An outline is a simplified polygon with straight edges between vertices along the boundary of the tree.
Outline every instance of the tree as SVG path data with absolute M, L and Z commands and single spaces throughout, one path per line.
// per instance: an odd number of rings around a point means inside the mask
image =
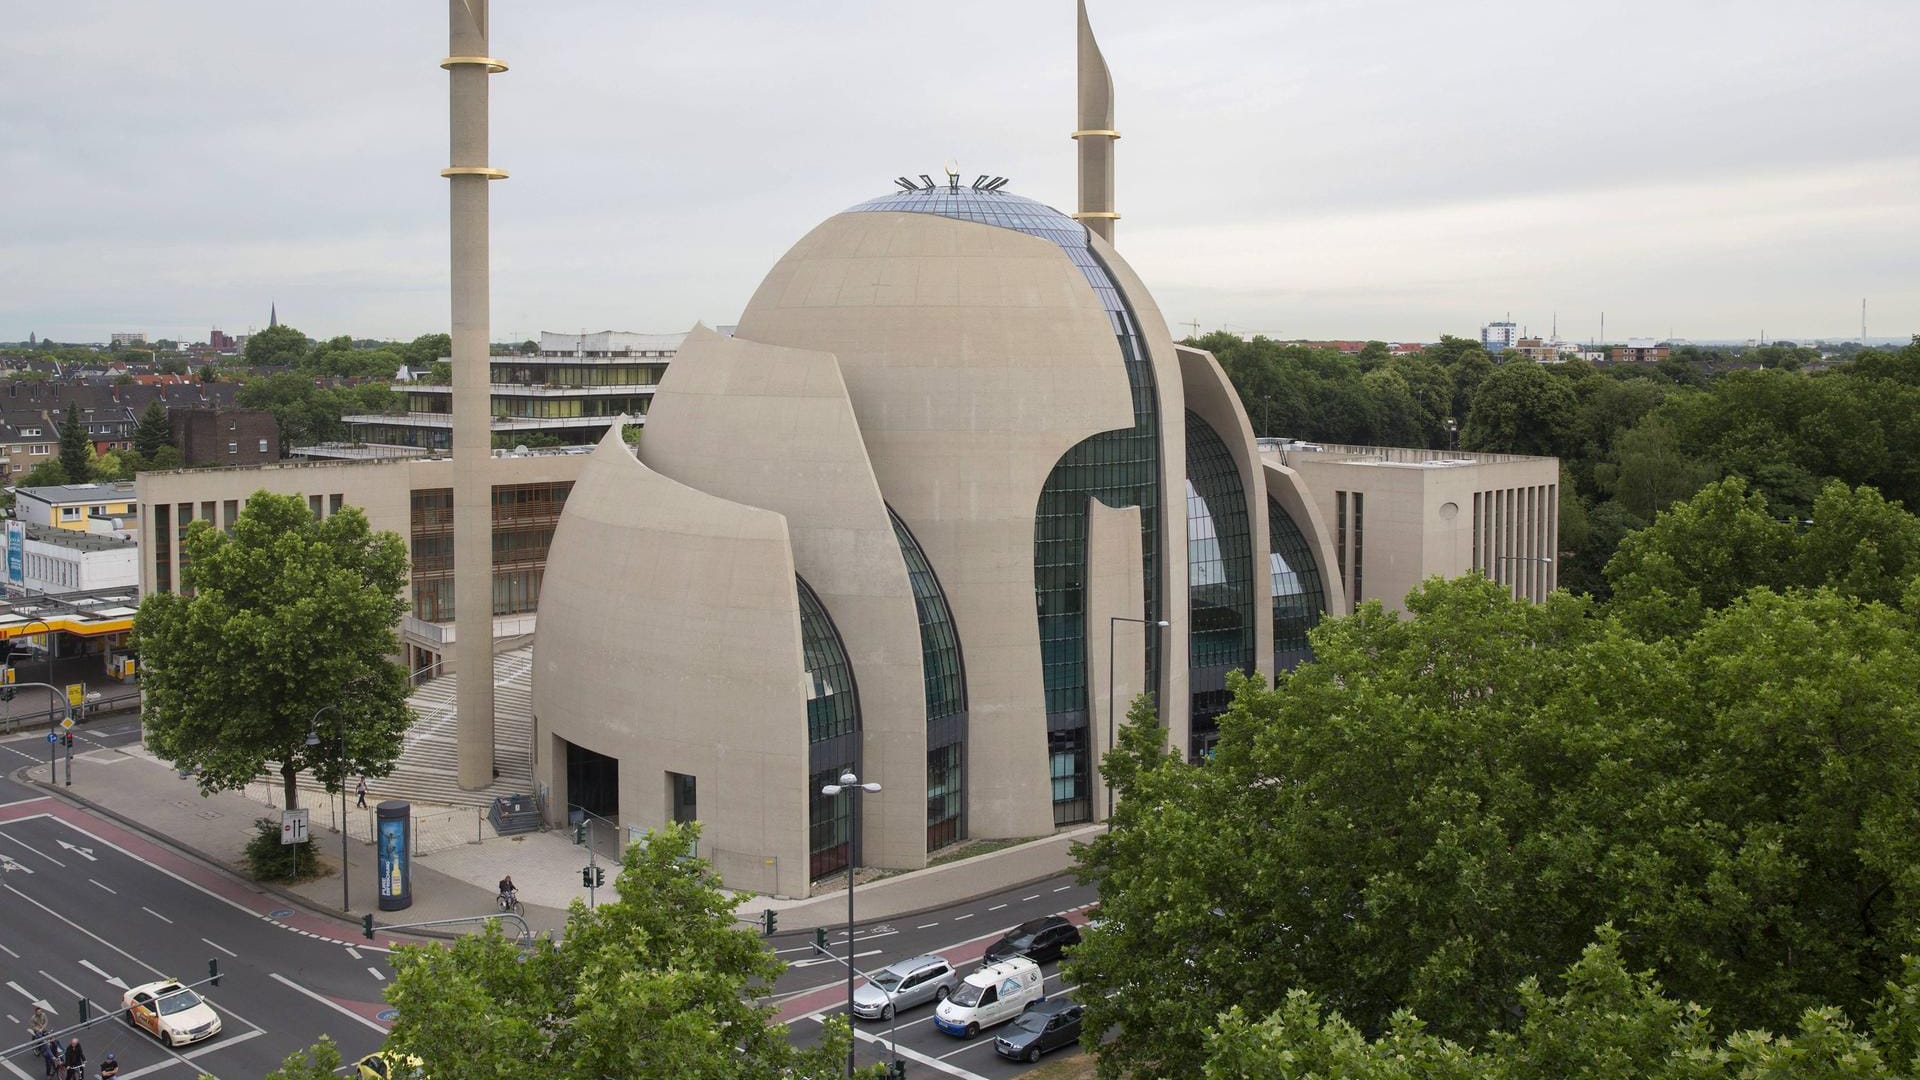
M 62 485 L 71 482 L 69 476 L 58 458 L 42 462 L 30 469 L 18 483 L 18 487 L 37 487 Z
M 275 417 L 283 449 L 339 437 L 345 431 L 339 419 L 342 414 L 326 392 L 316 386 L 311 378 L 293 373 L 283 372 L 250 379 L 236 393 L 236 402 L 243 407 L 268 411 Z
M 1195 767 L 1170 753 L 1144 705 L 1105 764 L 1120 797 L 1112 829 L 1078 850 L 1082 876 L 1100 887 L 1101 920 L 1066 961 L 1094 1032 L 1118 1031 L 1101 1052 L 1101 1075 L 1198 1076 L 1208 1028 L 1234 1005 L 1264 1017 L 1300 989 L 1365 1032 L 1384 1031 L 1409 1009 L 1435 1034 L 1471 1045 L 1491 1031 L 1513 1032 L 1528 1012 L 1525 979 L 1552 993 L 1603 923 L 1621 928 L 1621 955 L 1731 1028 L 1788 1027 L 1809 1007 L 1862 1011 L 1920 943 L 1920 831 L 1910 827 L 1920 796 L 1920 649 L 1908 614 L 1822 590 L 1781 594 L 1756 589 L 1679 639 L 1645 640 L 1596 604 L 1562 594 L 1528 605 L 1480 577 L 1428 582 L 1409 596 L 1410 622 L 1369 606 L 1313 630 L 1314 658 L 1268 688 L 1239 678 L 1210 764 Z
M 285 324 L 256 331 L 249 335 L 244 351 L 244 360 L 247 365 L 256 367 L 295 366 L 308 354 L 307 337 L 301 332 Z
M 1508 453 L 1559 456 L 1574 445 L 1579 413 L 1573 391 L 1564 380 L 1532 362 L 1510 362 L 1491 371 L 1473 392 L 1461 443 L 1472 449 Z
M 424 334 L 416 338 L 401 349 L 406 365 L 415 371 L 426 370 L 436 362 L 451 356 L 451 339 L 449 334 Z
M 1816 500 L 1808 527 L 1798 538 L 1800 583 L 1831 586 L 1843 594 L 1862 601 L 1898 605 L 1907 586 L 1920 571 L 1920 519 L 1865 485 L 1850 489 L 1842 482 L 1830 481 Z
M 180 769 L 193 769 L 203 792 L 237 789 L 259 774 L 269 761 L 278 763 L 289 806 L 296 805 L 295 773 L 308 768 L 332 791 L 348 775 L 381 776 L 390 771 L 411 718 L 405 670 L 390 658 L 399 651 L 394 627 L 408 606 L 401 592 L 407 581 L 406 544 L 397 534 L 372 532 L 360 511 L 350 506 L 318 521 L 300 496 L 259 492 L 250 497 L 230 534 L 196 520 L 183 541 L 182 591 L 149 594 L 141 603 L 134 627 L 143 660 L 147 746 Z M 328 705 L 336 708 L 315 730 L 315 713 Z M 345 762 L 333 734 L 344 723 Z M 306 745 L 310 731 L 319 735 L 319 746 Z
M 287 1057 L 280 1068 L 268 1074 L 265 1080 L 334 1080 L 342 1061 L 338 1048 L 331 1038 L 323 1035 L 317 1043 L 303 1051 L 298 1051 Z
M 1651 526 L 1625 537 L 1605 569 L 1616 609 L 1645 635 L 1660 636 L 1687 633 L 1700 625 L 1708 611 L 1724 608 L 1754 587 L 1782 588 L 1793 583 L 1798 551 L 1792 525 L 1772 517 L 1764 497 L 1750 489 L 1744 478 L 1733 476 L 1706 486 L 1693 497 L 1659 514 Z
M 387 1047 L 420 1058 L 425 1075 L 480 1080 L 518 1080 L 532 1073 L 555 1080 L 820 1077 L 841 1076 L 851 1035 L 841 1017 L 828 1022 L 821 1044 L 803 1051 L 792 1046 L 773 1019 L 774 1007 L 754 1004 L 752 988 L 769 986 L 784 965 L 730 915 L 734 904 L 707 863 L 685 857 L 698 828 L 671 824 L 624 850 L 616 899 L 590 910 L 575 900 L 561 941 L 539 940 L 522 950 L 494 927 L 451 944 L 401 947 L 394 957 L 395 976 L 386 998 L 398 1012 Z
M 134 433 L 134 448 L 142 457 L 151 459 L 161 447 L 172 444 L 172 437 L 167 410 L 163 402 L 157 396 L 141 414 Z
M 90 463 L 92 444 L 76 400 L 70 403 L 59 431 L 59 459 L 63 470 L 73 483 L 85 483 L 91 476 Z

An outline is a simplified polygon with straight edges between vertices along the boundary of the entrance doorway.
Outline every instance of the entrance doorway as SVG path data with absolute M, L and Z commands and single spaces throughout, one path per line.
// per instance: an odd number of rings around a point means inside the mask
M 566 797 L 570 804 L 609 821 L 617 821 L 619 808 L 618 777 L 618 760 L 569 742 L 566 754 Z

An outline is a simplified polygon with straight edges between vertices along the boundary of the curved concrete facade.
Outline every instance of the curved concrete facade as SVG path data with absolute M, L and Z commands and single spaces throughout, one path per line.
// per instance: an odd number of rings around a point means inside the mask
M 1053 829 L 1038 632 L 1034 616 L 1033 537 L 1037 498 L 1056 461 L 1076 444 L 1097 433 L 1133 425 L 1131 398 L 1109 319 L 1081 272 L 1049 241 L 1005 228 L 920 213 L 867 212 L 838 214 L 808 234 L 771 271 L 741 316 L 737 336 L 754 341 L 832 353 L 837 358 L 880 488 L 921 544 L 946 589 L 968 666 L 968 820 L 972 836 L 1033 836 Z
M 672 818 L 668 773 L 697 778 L 703 850 L 732 886 L 788 895 L 807 895 L 808 881 L 806 692 L 792 542 L 783 516 L 692 489 L 646 467 L 627 451 L 616 423 L 583 469 L 550 547 L 534 654 L 533 692 L 538 776 L 554 808 L 569 806 L 567 743 L 617 760 L 619 825 L 654 828 Z M 757 792 L 793 792 L 792 800 L 722 796 Z M 731 727 L 724 738 L 713 727 L 719 717 Z
M 861 719 L 859 774 L 884 790 L 867 799 L 862 850 L 869 861 L 894 868 L 925 865 L 926 722 L 920 637 L 913 590 L 834 355 L 725 337 L 700 326 L 688 336 L 660 386 L 640 450 L 646 465 L 691 487 L 739 503 L 776 511 L 786 518 L 795 568 L 827 609 L 855 666 Z M 790 717 L 795 726 L 805 726 L 804 711 Z M 832 763 L 814 762 L 813 772 Z
M 1240 474 L 1255 553 L 1267 550 L 1268 516 L 1265 476 L 1255 437 L 1244 408 L 1225 373 L 1210 352 L 1182 345 L 1174 347 L 1179 357 L 1185 406 L 1208 424 L 1225 443 Z M 1271 599 L 1271 588 L 1264 560 L 1253 568 L 1255 586 L 1254 653 L 1258 673 L 1270 683 L 1273 677 L 1273 624 L 1267 614 Z
M 1298 472 L 1271 460 L 1262 459 L 1265 492 L 1286 511 L 1312 547 L 1325 588 L 1326 616 L 1337 617 L 1350 614 L 1349 605 L 1340 586 L 1333 534 Z M 1268 624 L 1269 642 L 1273 630 Z

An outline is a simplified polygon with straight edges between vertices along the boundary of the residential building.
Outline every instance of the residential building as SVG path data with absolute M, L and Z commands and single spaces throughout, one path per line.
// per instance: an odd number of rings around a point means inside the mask
M 235 348 L 235 340 L 232 336 L 217 328 L 213 328 L 210 332 L 208 344 L 212 349 L 222 352 L 232 352 Z
M 1568 346 L 1563 342 L 1552 339 L 1523 337 L 1515 340 L 1511 350 L 1530 360 L 1540 363 L 1559 363 L 1567 359 L 1570 351 Z
M 111 333 L 111 345 L 115 348 L 133 345 L 143 345 L 147 343 L 147 333 L 140 331 L 126 331 Z
M 54 426 L 36 413 L 13 411 L 0 411 L 0 461 L 4 462 L 6 483 L 11 485 L 42 462 L 56 458 L 58 453 L 58 441 Z
M 1671 351 L 1669 345 L 1651 338 L 1630 338 L 1625 345 L 1609 346 L 1609 359 L 1618 362 L 1641 363 L 1652 363 L 1668 358 Z
M 272 414 L 263 410 L 194 407 L 170 410 L 168 416 L 173 444 L 180 450 L 187 466 L 270 464 L 281 457 L 278 426 Z
M 1281 439 L 1260 439 L 1262 457 L 1296 470 L 1332 533 L 1337 585 L 1349 610 L 1374 599 L 1389 610 L 1403 611 L 1406 594 L 1430 577 L 1458 577 L 1475 571 L 1510 586 L 1518 597 L 1540 602 L 1557 586 L 1559 460 L 1523 455 L 1306 443 Z
M 491 426 L 496 446 L 533 432 L 550 436 L 568 445 L 590 445 L 622 414 L 643 423 L 657 383 L 685 335 L 604 331 L 576 334 L 542 332 L 537 355 L 502 355 L 490 357 L 492 415 Z M 452 444 L 452 387 L 411 381 L 401 389 L 407 411 L 398 415 L 353 415 L 345 417 L 352 442 L 448 451 Z
M 1514 345 L 1519 335 L 1519 329 L 1516 323 L 1509 321 L 1495 321 L 1482 326 L 1480 336 L 1481 343 L 1488 353 L 1497 354 Z
M 138 503 L 134 483 L 127 481 L 104 482 L 17 488 L 15 492 L 15 517 L 25 522 L 82 533 L 120 533 L 131 529 L 138 516 Z

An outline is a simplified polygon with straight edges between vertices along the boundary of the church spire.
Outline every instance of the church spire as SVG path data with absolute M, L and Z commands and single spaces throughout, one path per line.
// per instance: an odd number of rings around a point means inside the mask
M 277 303 L 270 303 L 270 321 L 269 328 L 277 328 L 279 324 L 277 320 Z
M 1114 128 L 1112 78 L 1090 27 L 1085 0 L 1078 0 L 1078 73 L 1077 126 L 1072 136 L 1078 144 L 1079 210 L 1074 217 L 1111 244 L 1114 237 L 1114 223 L 1120 216 L 1115 210 L 1114 181 L 1114 143 L 1120 136 Z

